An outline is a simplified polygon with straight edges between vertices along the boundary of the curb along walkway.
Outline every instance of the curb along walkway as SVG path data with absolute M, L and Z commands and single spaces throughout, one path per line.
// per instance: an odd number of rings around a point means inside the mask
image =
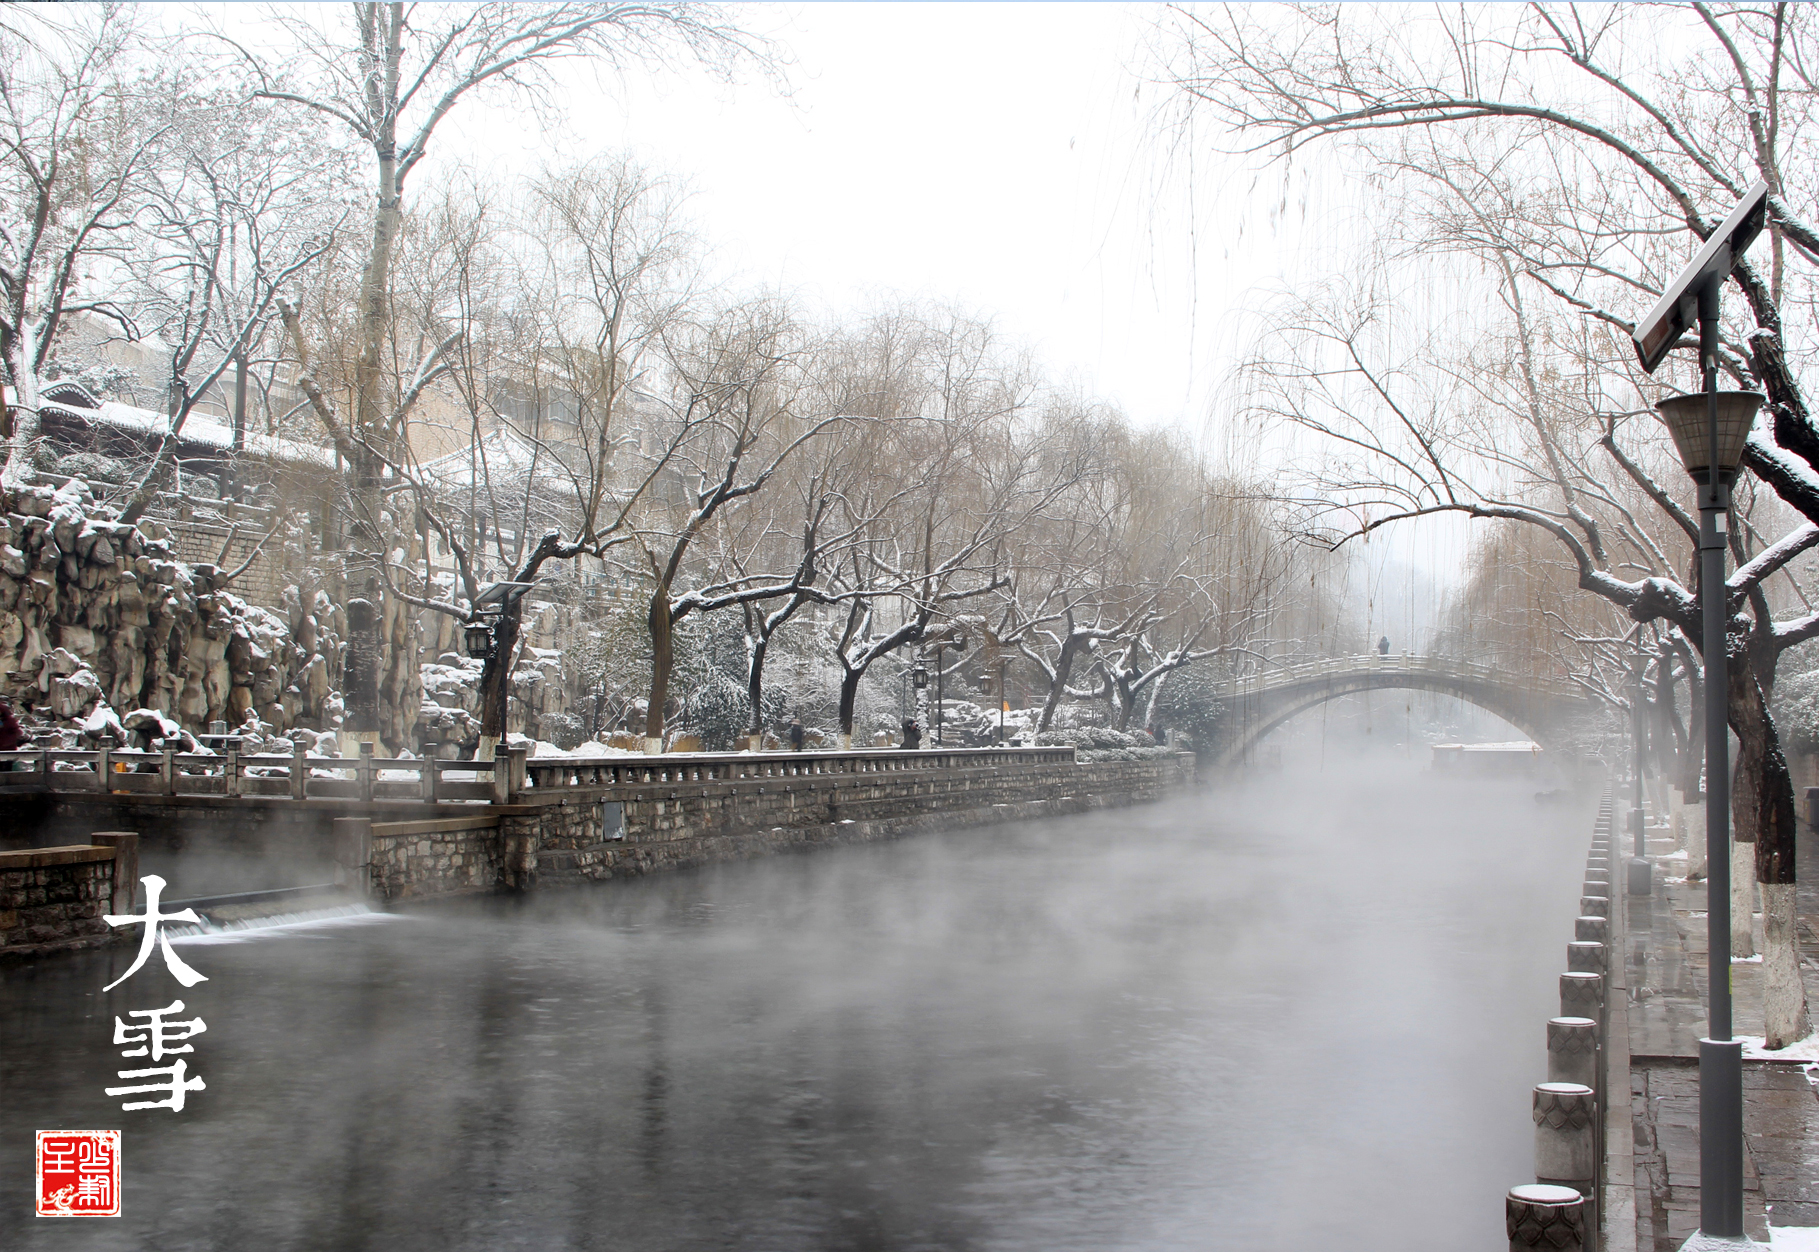
M 1626 995 L 1613 997 L 1626 1012 L 1626 1031 L 1613 1020 L 1613 1034 L 1627 1038 L 1631 1126 L 1609 1128 L 1607 1167 L 1612 1200 L 1606 1232 L 1608 1252 L 1675 1252 L 1699 1227 L 1698 1039 L 1706 1031 L 1706 884 L 1669 880 L 1685 870 L 1685 859 L 1662 859 L 1675 850 L 1665 831 L 1651 829 L 1648 851 L 1656 867 L 1652 896 L 1626 899 L 1623 912 Z M 1743 1075 L 1745 1130 L 1745 1217 L 1748 1236 L 1766 1243 L 1769 1225 L 1819 1227 L 1819 1063 L 1745 1059 Z M 1802 830 L 1800 841 L 1799 932 L 1803 974 L 1810 1009 L 1819 1017 L 1819 866 L 1811 832 Z M 1760 963 L 1740 963 L 1733 966 L 1736 1031 L 1742 1035 L 1762 1033 Z M 1620 1219 L 1622 1185 L 1633 1163 L 1634 1243 Z M 1612 1055 L 1612 1086 L 1620 1090 L 1622 1057 Z M 1613 879 L 1621 878 L 1626 857 L 1613 855 Z M 1619 825 L 1614 843 L 1628 843 L 1627 826 Z

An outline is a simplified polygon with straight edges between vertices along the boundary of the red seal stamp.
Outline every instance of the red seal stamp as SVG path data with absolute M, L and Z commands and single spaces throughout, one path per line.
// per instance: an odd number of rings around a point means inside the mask
M 37 1132 L 37 1216 L 118 1216 L 120 1212 L 120 1130 L 41 1130 Z

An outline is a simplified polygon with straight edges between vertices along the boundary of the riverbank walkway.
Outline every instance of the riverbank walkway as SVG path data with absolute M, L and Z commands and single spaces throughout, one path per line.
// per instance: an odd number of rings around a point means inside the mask
M 1606 1229 L 1608 1252 L 1676 1252 L 1699 1225 L 1698 1038 L 1705 1032 L 1707 983 L 1706 884 L 1681 880 L 1687 862 L 1671 857 L 1675 846 L 1665 830 L 1650 828 L 1649 852 L 1657 867 L 1651 896 L 1627 898 L 1624 909 L 1627 997 L 1620 997 L 1627 1019 L 1631 1136 L 1608 1136 L 1612 1204 Z M 1748 1059 L 1744 1061 L 1746 1230 L 1753 1239 L 1767 1242 L 1770 1227 L 1819 1227 L 1819 1052 L 1808 1049 L 1805 1060 Z M 1801 831 L 1798 902 L 1802 970 L 1809 1006 L 1819 1016 L 1819 860 L 1810 831 Z M 1762 1034 L 1761 962 L 1738 962 L 1733 965 L 1734 1013 L 1738 1035 Z M 1620 1184 L 1625 1147 L 1633 1170 L 1634 1244 L 1627 1242 Z M 1612 857 L 1619 877 L 1626 858 Z

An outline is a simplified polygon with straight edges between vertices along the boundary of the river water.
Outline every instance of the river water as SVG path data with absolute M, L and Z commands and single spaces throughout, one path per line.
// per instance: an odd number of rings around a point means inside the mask
M 84 954 L 0 971 L 0 1246 L 9 1249 L 430 1249 L 796 1250 L 1447 1249 L 1501 1246 L 1501 1193 L 1530 1169 L 1529 1085 L 1545 1077 L 1543 1023 L 1554 1007 L 1593 805 L 1538 806 L 1532 784 L 1442 784 L 1388 761 L 1353 775 L 1279 776 L 1144 808 L 822 852 L 515 899 L 492 898 L 177 948 L 209 981 L 183 989 L 157 960 L 109 994 L 131 953 Z M 114 1054 L 113 1015 L 178 999 L 208 1023 L 189 1059 L 208 1085 L 181 1111 L 120 1111 Z M 121 1128 L 124 1214 L 116 1219 L 32 1217 L 33 1129 Z

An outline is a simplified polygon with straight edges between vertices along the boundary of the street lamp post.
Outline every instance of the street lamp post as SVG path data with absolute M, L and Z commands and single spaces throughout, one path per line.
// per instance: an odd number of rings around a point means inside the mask
M 915 709 L 914 716 L 919 727 L 927 725 L 927 710 L 929 675 L 928 666 L 919 658 L 915 661 L 912 673 L 915 698 Z
M 943 745 L 942 729 L 944 721 L 942 649 L 950 646 L 959 651 L 964 651 L 966 644 L 965 635 L 956 635 L 949 639 L 939 640 L 933 644 L 935 656 L 935 702 L 933 720 L 933 739 L 937 746 Z
M 1718 331 L 1721 287 L 1764 223 L 1767 186 L 1757 182 L 1632 333 L 1643 368 L 1652 374 L 1686 329 L 1697 323 L 1703 395 L 1676 396 L 1658 404 L 1686 470 L 1699 487 L 1699 593 L 1703 619 L 1702 646 L 1705 674 L 1709 1038 L 1700 1039 L 1700 1229 L 1682 1246 L 1695 1252 L 1751 1246 L 1743 1222 L 1743 1132 L 1740 1041 L 1733 1038 L 1730 980 L 1730 894 L 1727 606 L 1725 560 L 1730 489 L 1762 394 L 1717 391 Z

